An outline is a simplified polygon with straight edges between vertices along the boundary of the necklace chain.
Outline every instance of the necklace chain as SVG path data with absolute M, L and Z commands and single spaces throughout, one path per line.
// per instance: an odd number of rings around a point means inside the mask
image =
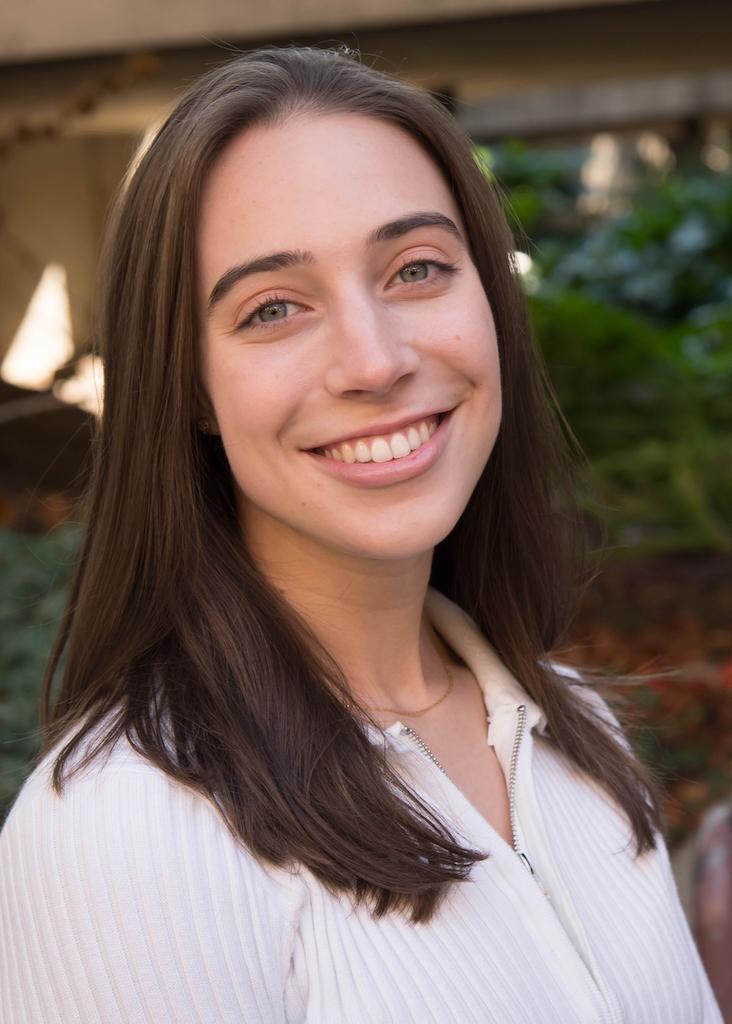
M 448 680 L 448 686 L 444 694 L 431 704 L 424 708 L 415 711 L 386 707 L 381 707 L 365 706 L 367 710 L 372 711 L 388 712 L 413 717 L 419 716 L 431 710 L 445 700 L 453 688 L 454 684 L 454 677 L 446 660 L 443 656 L 438 642 L 436 645 L 438 655 L 443 666 Z

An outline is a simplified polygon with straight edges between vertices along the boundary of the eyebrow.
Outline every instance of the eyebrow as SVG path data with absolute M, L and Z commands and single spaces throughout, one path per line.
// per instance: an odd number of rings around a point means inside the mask
M 207 307 L 207 316 L 210 317 L 214 308 L 235 285 L 245 277 L 260 273 L 277 271 L 303 265 L 311 265 L 317 262 L 312 252 L 295 249 L 283 251 L 261 256 L 232 267 L 221 276 L 214 286 L 210 294 Z M 436 211 L 420 211 L 385 223 L 370 233 L 366 240 L 366 247 L 372 247 L 379 243 L 400 238 L 418 228 L 427 227 L 437 227 L 445 230 L 465 246 L 465 241 L 459 229 L 452 219 Z

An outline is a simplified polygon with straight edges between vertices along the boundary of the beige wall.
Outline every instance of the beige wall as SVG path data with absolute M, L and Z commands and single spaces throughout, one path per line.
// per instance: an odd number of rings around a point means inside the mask
M 134 142 L 133 138 L 109 136 L 105 138 L 82 137 L 40 140 L 15 149 L 10 158 L 0 162 L 0 189 L 2 216 L 0 223 L 0 357 L 4 354 L 24 316 L 29 302 L 47 263 L 61 263 L 66 270 L 73 335 L 77 346 L 84 347 L 91 329 L 89 318 L 100 234 L 109 199 L 131 154 Z

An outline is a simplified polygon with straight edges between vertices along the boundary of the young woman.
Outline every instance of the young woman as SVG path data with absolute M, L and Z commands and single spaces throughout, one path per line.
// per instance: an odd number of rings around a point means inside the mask
M 608 703 L 550 660 L 571 615 L 581 535 L 571 495 L 570 462 L 551 405 L 551 391 L 530 336 L 500 204 L 455 120 L 428 94 L 363 65 L 348 51 L 292 48 L 252 51 L 202 77 L 183 98 L 124 182 L 104 252 L 98 331 L 106 372 L 104 413 L 95 443 L 85 542 L 43 692 L 44 747 L 5 824 L 0 848 L 1 1006 L 7 1024 L 94 1022 L 414 1024 L 721 1024 L 720 1015 L 679 903 L 660 826 L 657 785 L 636 760 Z M 50 698 L 63 655 L 61 688 Z

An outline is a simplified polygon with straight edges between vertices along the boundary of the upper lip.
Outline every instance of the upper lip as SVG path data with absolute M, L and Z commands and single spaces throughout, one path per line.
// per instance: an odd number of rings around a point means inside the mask
M 411 424 L 450 412 L 451 408 L 442 407 L 428 412 L 419 412 L 407 414 L 395 420 L 366 425 L 358 430 L 346 435 L 342 435 L 335 439 L 330 439 L 312 447 L 306 450 L 338 445 L 351 440 L 365 437 L 392 434 Z

